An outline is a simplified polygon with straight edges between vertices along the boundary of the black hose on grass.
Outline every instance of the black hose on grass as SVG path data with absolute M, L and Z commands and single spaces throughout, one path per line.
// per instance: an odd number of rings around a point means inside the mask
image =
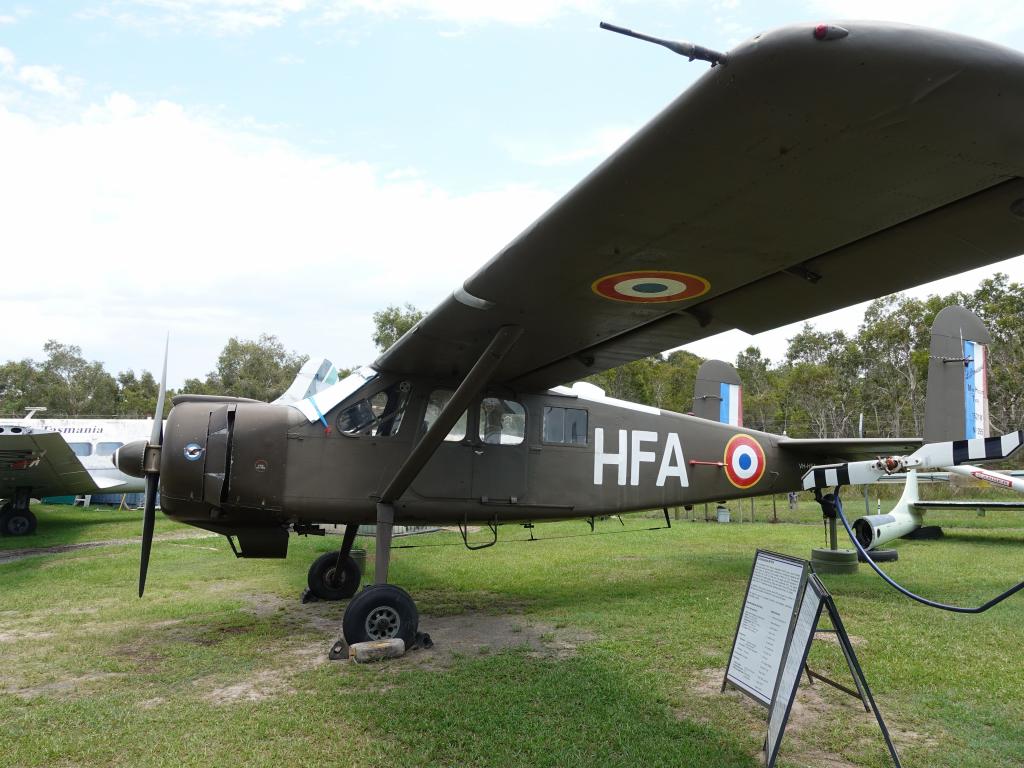
M 836 488 L 833 494 L 834 507 L 847 533 L 860 555 L 881 578 L 893 588 L 905 596 L 926 606 L 950 612 L 969 614 L 981 614 L 1024 588 L 1024 581 L 1009 589 L 977 607 L 966 607 L 952 605 L 930 600 L 920 596 L 903 587 L 881 570 L 858 540 L 845 516 L 839 494 L 839 487 Z

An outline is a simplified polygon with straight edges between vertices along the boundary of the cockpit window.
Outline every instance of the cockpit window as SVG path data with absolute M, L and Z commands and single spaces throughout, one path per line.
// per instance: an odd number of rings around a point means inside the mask
M 525 409 L 521 404 L 515 401 L 496 397 L 487 397 L 482 400 L 480 412 L 479 429 L 480 440 L 485 444 L 517 445 L 522 443 L 525 437 Z
M 368 398 L 360 400 L 341 411 L 337 418 L 337 428 L 343 433 L 349 435 L 378 436 L 391 436 L 398 433 L 408 402 L 411 388 L 408 382 L 402 381 Z

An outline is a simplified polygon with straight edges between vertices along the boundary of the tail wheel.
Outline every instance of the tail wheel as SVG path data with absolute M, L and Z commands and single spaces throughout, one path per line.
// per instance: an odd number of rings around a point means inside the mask
M 314 561 L 309 570 L 307 580 L 309 590 L 321 600 L 336 601 L 352 597 L 358 589 L 362 575 L 358 565 L 350 556 L 342 559 L 339 566 L 338 552 L 330 552 L 322 555 Z
M 343 634 L 348 645 L 360 642 L 400 638 L 404 640 L 407 648 L 412 646 L 418 630 L 418 611 L 412 597 L 404 590 L 392 584 L 370 585 L 353 598 L 347 607 L 343 619 Z

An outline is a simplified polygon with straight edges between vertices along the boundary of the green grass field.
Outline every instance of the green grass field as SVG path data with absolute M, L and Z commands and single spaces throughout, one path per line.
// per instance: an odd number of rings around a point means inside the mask
M 503 528 L 501 545 L 474 554 L 453 533 L 404 538 L 392 561 L 392 579 L 415 596 L 436 648 L 377 665 L 359 666 L 325 660 L 338 633 L 343 604 L 299 604 L 307 567 L 315 555 L 338 545 L 338 537 L 294 539 L 287 561 L 236 561 L 222 538 L 157 538 L 145 599 L 136 598 L 138 545 L 116 544 L 0 563 L 0 766 L 412 766 L 757 766 L 766 712 L 738 693 L 718 693 L 755 547 L 806 557 L 824 538 L 810 507 L 789 514 L 780 498 L 779 513 L 807 524 L 677 522 L 671 530 L 641 532 L 659 519 L 635 516 L 598 522 L 595 534 L 582 522 L 538 526 L 534 543 L 522 528 Z M 972 767 L 1024 765 L 1024 596 L 1012 598 L 983 616 L 954 616 L 910 604 L 864 569 L 856 577 L 826 577 L 906 766 Z M 949 601 L 975 605 L 1023 578 L 1024 515 L 960 513 L 943 541 L 898 543 L 901 557 L 888 571 L 915 590 Z M 877 727 L 853 699 L 805 682 L 783 745 L 780 766 L 883 766 L 889 764 Z M 39 507 L 40 533 L 31 539 L 0 539 L 2 549 L 137 537 L 140 514 Z M 839 680 L 847 679 L 837 647 L 821 640 L 812 647 L 811 665 Z M 160 518 L 157 535 L 192 531 Z M 771 500 L 759 500 L 754 519 L 771 517 Z

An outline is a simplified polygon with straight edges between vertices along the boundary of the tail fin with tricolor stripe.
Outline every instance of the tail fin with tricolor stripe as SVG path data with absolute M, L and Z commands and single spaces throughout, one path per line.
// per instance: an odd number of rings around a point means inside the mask
M 990 432 L 987 381 L 988 344 L 992 341 L 988 331 L 976 315 L 963 307 L 951 306 L 943 309 L 936 316 L 932 326 L 924 430 L 924 442 L 929 443 L 989 437 Z
M 707 360 L 699 367 L 696 379 L 693 412 L 695 416 L 736 426 L 743 426 L 742 389 L 741 381 L 735 367 L 725 361 Z

